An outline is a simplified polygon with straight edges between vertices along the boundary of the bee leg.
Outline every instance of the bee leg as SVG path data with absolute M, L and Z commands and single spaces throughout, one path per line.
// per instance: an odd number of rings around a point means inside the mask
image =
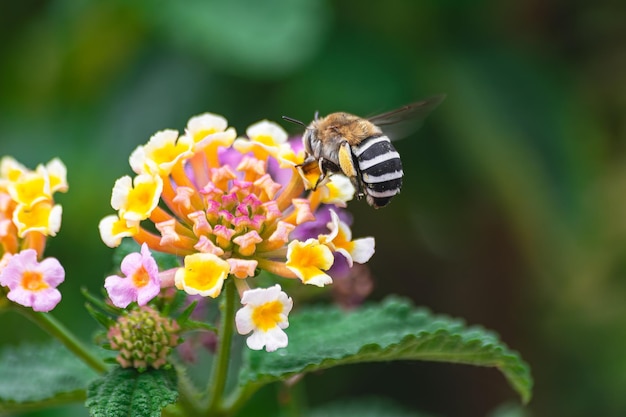
M 321 186 L 326 177 L 326 174 L 324 170 L 323 163 L 323 158 L 319 158 L 318 161 L 318 166 L 320 174 L 315 184 L 314 189 L 316 191 L 317 187 Z
M 364 187 L 358 176 L 352 176 L 354 177 L 349 177 L 350 180 L 355 189 L 355 195 L 358 200 L 360 200 L 366 196 L 366 194 L 364 191 Z
M 308 156 L 302 164 L 296 165 L 296 169 L 303 181 L 306 189 L 311 189 L 315 190 L 320 182 L 318 178 L 313 184 L 309 179 L 312 173 L 315 173 L 315 171 L 319 171 L 321 176 L 323 176 L 323 173 L 320 168 L 316 159 Z
M 315 185 L 314 190 L 321 186 L 325 185 L 329 180 L 330 182 L 330 177 L 333 173 L 332 168 L 335 165 L 328 161 L 323 158 L 319 158 L 318 162 L 319 166 L 320 175 Z
M 363 189 L 361 181 L 359 181 L 358 177 L 352 177 L 350 179 L 356 191 L 355 193 L 358 200 L 361 200 L 364 196 L 365 198 L 365 192 L 364 194 Z

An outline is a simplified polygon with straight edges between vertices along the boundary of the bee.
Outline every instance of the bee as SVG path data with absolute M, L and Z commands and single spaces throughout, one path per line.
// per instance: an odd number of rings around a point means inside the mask
M 341 173 L 350 179 L 355 188 L 358 200 L 364 197 L 368 204 L 375 208 L 385 207 L 394 196 L 400 193 L 403 175 L 402 163 L 400 157 L 391 142 L 406 136 L 419 128 L 424 119 L 446 96 L 437 95 L 370 118 L 364 118 L 344 112 L 336 112 L 321 118 L 316 113 L 313 121 L 307 126 L 298 120 L 284 116 L 283 119 L 307 127 L 302 138 L 305 151 L 305 161 L 297 167 L 301 175 L 306 179 L 306 174 L 319 170 L 319 176 L 316 182 L 311 188 L 315 189 L 327 182 L 330 176 L 335 173 Z

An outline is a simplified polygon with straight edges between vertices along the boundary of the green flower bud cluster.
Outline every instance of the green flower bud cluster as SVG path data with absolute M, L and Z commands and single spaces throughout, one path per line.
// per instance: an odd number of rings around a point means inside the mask
M 160 316 L 158 312 L 149 306 L 143 306 L 129 312 L 125 315 L 119 317 L 117 323 L 109 329 L 107 335 L 112 349 L 120 351 L 116 359 L 123 368 L 132 367 L 144 372 L 149 366 L 157 370 L 167 363 L 167 356 L 172 348 L 178 345 L 181 341 L 178 332 L 180 327 L 175 320 Z

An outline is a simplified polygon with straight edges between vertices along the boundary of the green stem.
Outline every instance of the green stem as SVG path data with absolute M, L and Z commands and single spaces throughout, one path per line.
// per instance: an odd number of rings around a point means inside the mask
M 280 392 L 279 397 L 281 400 L 281 405 L 280 407 L 282 411 L 281 415 L 285 417 L 295 417 L 308 414 L 304 384 L 300 380 L 303 374 L 300 374 L 295 377 L 296 379 L 290 382 L 285 381 L 285 383 L 279 386 Z
M 224 410 L 227 410 L 229 414 L 234 414 L 242 407 L 243 407 L 253 394 L 257 392 L 257 391 L 266 384 L 258 383 L 249 383 L 244 386 L 236 389 L 231 392 L 229 396 L 226 400 L 224 404 Z
M 28 308 L 19 308 L 18 311 L 39 326 L 44 330 L 57 339 L 95 371 L 99 373 L 103 373 L 107 371 L 108 367 L 101 359 L 96 356 L 69 330 L 49 313 L 36 312 Z
M 176 405 L 178 408 L 178 414 L 186 416 L 199 416 L 204 412 L 206 405 L 200 400 L 200 396 L 194 385 L 187 375 L 185 370 L 182 365 L 174 362 L 174 365 L 178 375 L 178 385 L 179 397 Z M 176 415 L 174 412 L 172 415 Z
M 233 282 L 234 278 L 232 276 L 231 279 L 227 280 L 224 289 L 223 301 L 221 307 L 221 320 L 220 325 L 219 340 L 209 383 L 209 405 L 206 415 L 213 415 L 218 413 L 221 408 L 225 386 L 228 374 L 228 369 L 231 353 L 231 346 L 234 330 L 235 306 L 235 298 L 236 290 Z

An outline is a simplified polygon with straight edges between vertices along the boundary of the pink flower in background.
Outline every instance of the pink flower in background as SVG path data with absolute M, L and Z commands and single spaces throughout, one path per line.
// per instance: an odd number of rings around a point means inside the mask
M 61 300 L 61 293 L 55 288 L 64 281 L 65 271 L 57 259 L 53 258 L 48 258 L 38 263 L 37 252 L 33 249 L 27 249 L 10 257 L 0 273 L 0 285 L 8 287 L 10 291 L 7 295 L 8 299 L 39 312 L 47 312 L 53 309 Z

